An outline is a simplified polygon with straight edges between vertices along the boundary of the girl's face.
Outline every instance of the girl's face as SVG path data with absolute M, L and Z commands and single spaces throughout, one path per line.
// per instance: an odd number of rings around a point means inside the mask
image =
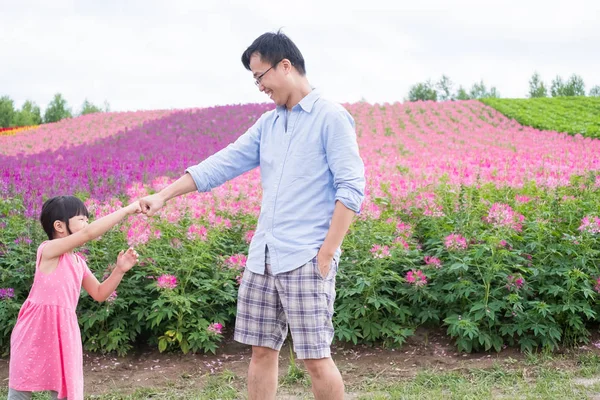
M 73 233 L 80 231 L 88 225 L 88 217 L 81 215 L 72 217 L 69 220 L 68 228 L 66 223 L 59 220 L 54 222 L 54 238 L 60 238 L 65 237 L 69 235 L 69 231 Z
M 69 228 L 72 234 L 73 233 L 74 233 L 81 230 L 86 226 L 88 225 L 88 217 L 87 217 L 83 215 L 73 216 L 69 221 Z

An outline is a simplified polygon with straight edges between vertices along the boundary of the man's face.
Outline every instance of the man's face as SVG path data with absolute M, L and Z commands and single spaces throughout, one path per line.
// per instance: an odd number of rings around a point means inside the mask
M 258 82 L 257 85 L 260 91 L 268 95 L 273 102 L 279 106 L 285 105 L 288 97 L 285 87 L 286 79 L 286 75 L 281 63 L 274 65 L 262 61 L 258 53 L 254 53 L 250 59 L 250 68 L 256 81 Z

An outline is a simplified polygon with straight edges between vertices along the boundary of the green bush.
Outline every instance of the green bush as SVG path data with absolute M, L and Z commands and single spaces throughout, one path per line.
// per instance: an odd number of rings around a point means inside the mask
M 378 220 L 357 218 L 346 237 L 337 278 L 337 294 L 334 319 L 337 341 L 400 346 L 418 327 L 445 328 L 460 351 L 499 350 L 508 345 L 527 350 L 585 343 L 597 326 L 600 266 L 600 179 L 591 174 L 587 177 L 573 178 L 572 186 L 553 189 L 539 188 L 534 183 L 518 190 L 490 185 L 455 188 L 442 185 L 429 193 L 414 193 L 403 208 L 388 206 Z M 194 221 L 186 217 L 173 224 L 158 219 L 154 228 L 160 230 L 160 235 L 137 247 L 142 261 L 124 279 L 113 302 L 97 303 L 83 293 L 78 310 L 85 350 L 114 351 L 124 355 L 137 344 L 148 343 L 164 351 L 215 351 L 222 336 L 208 329 L 211 323 L 221 323 L 231 333 L 235 318 L 238 269 L 229 267 L 226 258 L 247 252 L 245 234 L 257 224 L 253 216 L 231 215 L 232 226 L 210 228 L 205 240 L 190 240 L 185 233 Z M 43 236 L 37 222 L 25 219 L 19 200 L 0 200 L 2 256 L 0 260 L 0 288 L 14 288 L 15 298 L 0 300 L 0 350 L 5 354 L 9 349 L 9 336 L 20 306 L 26 297 L 32 281 L 36 248 Z M 90 268 L 100 280 L 120 249 L 128 247 L 123 233 L 115 228 L 100 240 L 89 243 L 85 250 Z M 178 277 L 175 289 L 159 289 L 156 278 L 164 273 Z M 381 205 L 392 204 L 392 199 L 380 199 Z M 428 198 L 427 207 L 418 198 Z

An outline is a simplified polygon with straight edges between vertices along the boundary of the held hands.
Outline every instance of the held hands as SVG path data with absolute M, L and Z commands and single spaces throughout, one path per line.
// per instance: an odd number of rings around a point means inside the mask
M 117 259 L 116 268 L 119 271 L 124 274 L 132 268 L 138 261 L 139 254 L 131 247 L 125 251 L 121 251 L 118 255 Z

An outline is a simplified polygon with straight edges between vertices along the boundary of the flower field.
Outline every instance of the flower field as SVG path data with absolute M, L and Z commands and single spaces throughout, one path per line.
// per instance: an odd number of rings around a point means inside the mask
M 358 103 L 345 105 L 355 119 L 360 149 L 368 179 L 365 202 L 345 241 L 338 276 L 335 322 L 337 341 L 401 345 L 419 326 L 444 327 L 461 351 L 489 350 L 512 346 L 528 349 L 586 342 L 597 323 L 600 282 L 600 140 L 553 131 L 550 115 L 544 131 L 524 126 L 478 101 L 378 104 Z M 201 109 L 94 114 L 0 137 L 0 295 L 0 352 L 8 351 L 9 334 L 32 281 L 36 247 L 43 238 L 37 219 L 44 198 L 70 192 L 81 196 L 95 216 L 104 215 L 125 202 L 153 192 L 179 177 L 187 166 L 195 164 L 232 142 L 272 105 L 254 104 Z M 260 173 L 255 169 L 208 193 L 197 193 L 171 200 L 156 218 L 137 216 L 81 250 L 99 279 L 108 272 L 120 249 L 135 244 L 142 263 L 131 271 L 107 303 L 97 304 L 84 294 L 78 311 L 86 350 L 128 352 L 137 343 L 149 343 L 164 351 L 215 351 L 222 336 L 233 328 L 237 288 L 261 204 Z

